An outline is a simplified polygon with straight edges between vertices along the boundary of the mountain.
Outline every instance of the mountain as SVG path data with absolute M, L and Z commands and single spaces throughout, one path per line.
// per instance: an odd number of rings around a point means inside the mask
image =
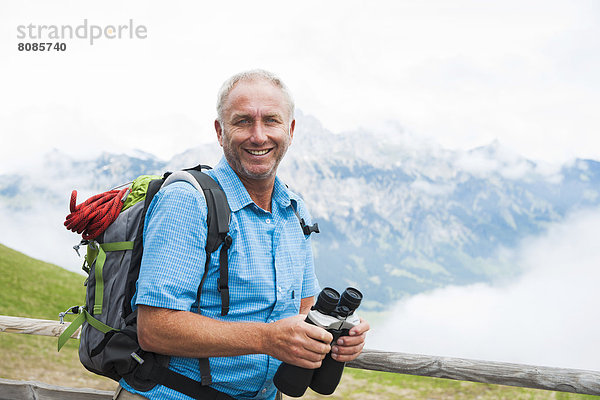
M 511 152 L 497 142 L 467 151 L 448 150 L 403 131 L 401 127 L 391 125 L 336 134 L 327 131 L 317 119 L 299 113 L 294 142 L 280 168 L 280 175 L 288 185 L 305 199 L 322 232 L 313 239 L 318 277 L 322 285 L 342 289 L 349 285 L 357 286 L 365 295 L 365 307 L 376 311 L 404 296 L 451 284 L 459 285 L 511 278 L 520 272 L 506 255 L 506 250 L 515 248 L 525 237 L 542 234 L 550 223 L 560 221 L 571 212 L 600 205 L 600 163 L 592 160 L 576 160 L 568 164 L 556 166 L 534 162 Z M 213 165 L 220 159 L 220 150 L 216 144 L 193 148 L 165 162 L 145 153 L 123 154 L 105 154 L 93 159 L 74 159 L 58 151 L 50 152 L 37 167 L 2 175 L 0 181 L 0 221 L 10 221 L 43 211 L 46 215 L 65 215 L 71 189 L 78 188 L 80 202 L 89 196 L 127 182 L 139 175 L 192 166 L 200 162 Z M 3 231 L 0 241 L 14 236 Z M 52 229 L 64 229 L 56 222 Z M 62 242 L 53 244 L 68 249 Z

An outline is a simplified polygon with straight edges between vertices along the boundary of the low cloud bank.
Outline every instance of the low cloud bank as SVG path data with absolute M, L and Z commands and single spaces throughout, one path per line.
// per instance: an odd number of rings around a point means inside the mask
M 35 207 L 25 212 L 17 212 L 0 206 L 0 243 L 35 258 L 58 265 L 69 270 L 82 273 L 81 269 L 85 247 L 80 250 L 81 256 L 79 258 L 73 248 L 81 240 L 81 236 L 69 231 L 64 227 L 63 223 L 68 212 L 68 205 L 65 201 L 65 207 L 64 211 L 49 207 L 45 209 Z
M 461 287 L 449 287 L 414 296 L 398 303 L 390 314 L 389 320 L 375 327 L 369 335 L 367 347 L 392 351 L 521 363 L 569 368 L 600 370 L 600 321 L 599 317 L 600 295 L 600 247 L 597 242 L 600 235 L 600 210 L 579 213 L 550 228 L 545 235 L 525 240 L 512 256 L 524 272 L 517 280 L 492 285 L 480 284 Z

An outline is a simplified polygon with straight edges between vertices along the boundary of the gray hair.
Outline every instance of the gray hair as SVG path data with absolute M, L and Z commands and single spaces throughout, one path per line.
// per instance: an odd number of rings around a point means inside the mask
M 252 70 L 241 72 L 233 76 L 224 82 L 219 91 L 217 102 L 217 118 L 220 123 L 223 124 L 223 108 L 226 100 L 231 91 L 238 82 L 243 81 L 250 81 L 262 79 L 269 82 L 281 90 L 288 104 L 290 123 L 294 116 L 295 105 L 291 93 L 288 88 L 278 76 L 271 72 L 261 69 Z

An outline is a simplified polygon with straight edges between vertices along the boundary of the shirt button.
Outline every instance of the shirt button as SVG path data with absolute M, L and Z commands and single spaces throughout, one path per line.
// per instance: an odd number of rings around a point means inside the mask
M 265 392 L 266 394 L 267 389 L 265 388 L 263 388 L 261 392 L 264 394 Z
M 270 219 L 266 219 L 265 223 L 266 222 L 268 224 L 272 223 L 271 222 L 271 220 Z

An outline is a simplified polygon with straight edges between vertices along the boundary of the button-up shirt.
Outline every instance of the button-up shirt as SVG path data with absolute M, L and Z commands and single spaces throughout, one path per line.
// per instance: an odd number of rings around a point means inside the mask
M 209 268 L 200 298 L 200 313 L 211 318 L 228 321 L 268 323 L 298 314 L 301 299 L 317 295 L 319 288 L 315 274 L 310 238 L 304 235 L 294 209 L 310 225 L 310 216 L 302 200 L 292 192 L 276 177 L 273 191 L 271 212 L 263 210 L 254 203 L 238 177 L 223 158 L 215 168 L 206 172 L 224 189 L 231 211 L 230 234 L 233 240 L 229 253 L 229 284 L 230 308 L 227 316 L 221 316 L 221 298 L 217 288 L 219 273 L 219 249 L 212 254 Z M 204 273 L 207 207 L 204 196 L 189 183 L 181 181 L 165 187 L 156 194 L 147 211 L 144 232 L 144 250 L 134 303 L 163 308 L 198 312 L 197 291 Z M 272 379 L 281 361 L 262 353 L 231 357 L 214 357 L 209 359 L 214 388 L 239 399 L 274 399 L 276 391 Z M 171 357 L 170 368 L 196 380 L 200 380 L 198 360 L 189 358 Z M 186 395 L 157 384 L 151 391 L 139 393 L 152 399 L 190 399 Z M 129 391 L 136 392 L 122 380 L 121 385 Z

